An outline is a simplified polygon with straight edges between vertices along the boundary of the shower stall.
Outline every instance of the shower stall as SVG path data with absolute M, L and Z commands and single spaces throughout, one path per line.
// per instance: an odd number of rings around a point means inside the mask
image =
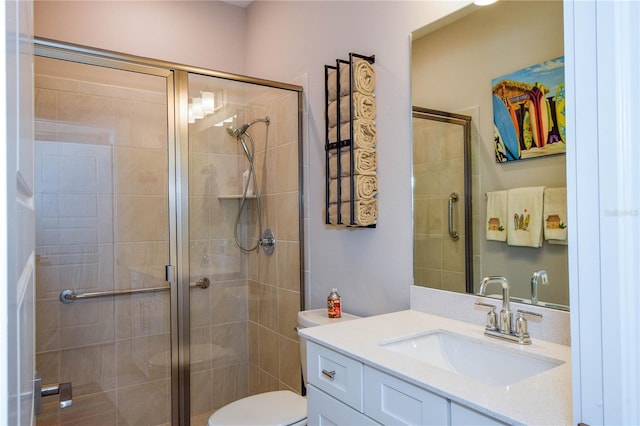
M 209 415 L 218 408 L 241 397 L 270 390 L 287 389 L 302 391 L 295 316 L 303 306 L 303 281 L 301 87 L 81 47 L 41 39 L 35 41 L 36 365 L 43 384 L 72 383 L 73 405 L 61 409 L 58 395 L 44 398 L 37 425 L 172 425 L 205 424 Z

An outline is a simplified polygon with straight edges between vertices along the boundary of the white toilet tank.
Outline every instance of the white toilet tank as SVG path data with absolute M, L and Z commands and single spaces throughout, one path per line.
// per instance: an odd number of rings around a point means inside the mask
M 298 314 L 298 327 L 299 329 L 316 326 L 330 324 L 361 318 L 361 317 L 343 312 L 342 313 L 340 318 L 329 318 L 328 313 L 326 308 L 301 311 Z M 303 380 L 305 385 L 307 384 L 307 374 L 306 351 L 306 340 L 299 334 L 300 359 L 302 367 Z

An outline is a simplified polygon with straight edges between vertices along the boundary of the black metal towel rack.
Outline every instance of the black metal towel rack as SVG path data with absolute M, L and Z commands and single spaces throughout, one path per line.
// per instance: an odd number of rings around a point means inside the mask
M 359 225 L 355 219 L 355 182 L 354 173 L 355 169 L 354 158 L 354 107 L 353 103 L 354 95 L 353 78 L 354 68 L 353 64 L 355 59 L 367 60 L 370 64 L 375 64 L 375 55 L 367 56 L 355 53 L 349 53 L 349 60 L 337 59 L 335 65 L 325 65 L 325 163 L 326 181 L 325 192 L 326 196 L 325 205 L 325 224 L 350 227 L 365 228 L 375 228 L 377 224 Z M 341 75 L 341 64 L 348 64 L 349 80 L 349 138 L 342 140 L 341 129 L 342 120 L 340 112 Z M 329 110 L 330 100 L 329 81 L 331 70 L 336 70 L 337 126 L 336 130 L 337 136 L 336 142 L 330 142 L 329 134 L 330 130 Z M 336 151 L 336 163 L 337 179 L 336 192 L 337 212 L 333 223 L 330 216 L 330 155 L 332 151 Z M 342 178 L 349 179 L 349 201 L 349 214 L 347 219 L 342 217 Z M 343 177 L 341 156 L 343 147 L 349 147 L 349 172 L 348 176 Z

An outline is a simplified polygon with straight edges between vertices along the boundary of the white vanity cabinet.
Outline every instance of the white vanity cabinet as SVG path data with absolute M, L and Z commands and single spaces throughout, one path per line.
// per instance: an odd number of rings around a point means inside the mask
M 307 392 L 309 425 L 373 425 L 377 424 L 392 425 L 408 424 L 413 425 L 495 425 L 505 424 L 492 418 L 419 387 L 313 342 L 308 342 L 307 357 L 308 381 Z

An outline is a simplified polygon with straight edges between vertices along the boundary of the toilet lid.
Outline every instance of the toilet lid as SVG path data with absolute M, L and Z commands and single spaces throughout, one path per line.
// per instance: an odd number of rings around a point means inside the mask
M 208 422 L 208 426 L 226 425 L 283 426 L 294 424 L 306 418 L 307 414 L 307 403 L 306 398 L 287 390 L 258 394 L 241 399 L 222 407 L 211 415 Z

